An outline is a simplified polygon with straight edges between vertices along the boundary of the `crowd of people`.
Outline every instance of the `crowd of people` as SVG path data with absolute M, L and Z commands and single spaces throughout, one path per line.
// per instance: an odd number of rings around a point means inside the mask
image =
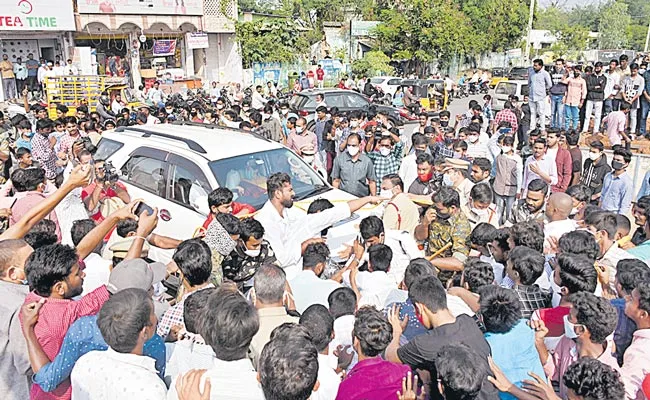
M 6 181 L 2 187 L 4 232 L 0 234 L 0 391 L 5 399 L 269 399 L 565 399 L 640 400 L 650 397 L 650 183 L 635 192 L 628 170 L 633 153 L 616 143 L 610 160 L 601 141 L 593 140 L 583 161 L 579 130 L 545 125 L 545 117 L 525 119 L 522 108 L 534 109 L 538 88 L 532 85 L 530 99 L 511 98 L 494 116 L 489 103 L 470 102 L 467 112 L 454 116 L 446 110 L 433 117 L 422 112 L 417 126 L 393 127 L 387 115 L 371 109 L 342 113 L 319 96 L 313 129 L 285 103 L 263 95 L 253 104 L 219 96 L 208 110 L 190 104 L 189 118 L 250 132 L 285 144 L 338 189 L 354 195 L 354 200 L 335 202 L 316 197 L 303 212 L 294 207 L 293 177 L 281 171 L 265 177 L 268 201 L 257 211 L 224 186 L 211 192 L 207 200 L 210 213 L 196 237 L 179 240 L 155 234 L 159 210 L 131 197 L 110 163 L 95 157 L 96 144 L 107 121 L 98 113 L 79 108 L 73 117 L 61 106 L 56 123 L 38 106 L 2 125 L 6 144 L 0 153 Z M 332 226 L 354 218 L 355 240 L 333 249 Z M 162 100 L 166 115 L 145 115 L 143 124 L 167 122 L 180 111 Z M 171 261 L 164 263 L 164 249 L 174 251 Z

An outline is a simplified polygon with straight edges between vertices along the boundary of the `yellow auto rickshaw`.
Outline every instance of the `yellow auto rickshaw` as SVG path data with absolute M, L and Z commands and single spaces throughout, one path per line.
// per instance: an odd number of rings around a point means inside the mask
M 137 110 L 140 106 L 145 105 L 143 102 L 139 101 L 133 93 L 133 90 L 129 86 L 124 84 L 118 85 L 112 85 L 106 88 L 112 103 L 117 95 L 120 95 L 121 100 L 124 104 L 125 107 L 132 111 Z
M 429 79 L 425 80 L 421 79 L 416 80 L 404 80 L 400 83 L 403 89 L 412 88 L 414 95 L 419 98 L 420 105 L 423 111 L 430 112 L 438 112 L 447 109 L 449 97 L 445 88 L 445 84 L 444 80 L 434 79 Z

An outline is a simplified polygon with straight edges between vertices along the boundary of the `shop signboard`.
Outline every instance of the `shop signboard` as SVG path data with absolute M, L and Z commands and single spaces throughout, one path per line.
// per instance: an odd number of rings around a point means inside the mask
M 282 64 L 277 62 L 273 62 L 271 63 L 253 63 L 253 79 L 255 84 L 265 85 L 267 81 L 272 81 L 278 83 L 281 79 Z
M 204 32 L 190 32 L 186 34 L 186 43 L 189 49 L 202 49 L 209 48 L 208 34 Z
M 153 56 L 165 56 L 174 55 L 176 50 L 176 39 L 162 39 L 158 40 L 154 40 L 153 51 Z
M 126 14 L 149 15 L 203 15 L 203 0 L 77 0 L 77 4 L 78 12 L 82 14 Z M 54 4 L 59 4 L 51 0 Z M 44 2 L 49 0 L 40 0 Z
M 73 1 L 33 0 L 0 0 L 0 31 L 72 31 L 76 30 L 73 12 Z

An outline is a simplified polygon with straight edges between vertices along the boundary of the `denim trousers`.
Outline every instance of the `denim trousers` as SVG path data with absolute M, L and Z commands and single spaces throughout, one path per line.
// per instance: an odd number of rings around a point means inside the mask
M 645 136 L 647 132 L 646 133 L 646 128 L 647 120 L 650 110 L 650 101 L 646 100 L 643 96 L 641 99 L 641 115 L 639 123 L 640 124 L 639 131 L 640 135 L 641 135 Z
M 515 196 L 501 196 L 495 193 L 495 197 L 497 210 L 497 216 L 499 223 L 499 225 L 503 225 L 508 219 L 516 198 Z
M 562 102 L 564 95 L 551 95 L 551 121 L 550 123 L 552 128 L 560 129 L 562 127 L 564 106 Z
M 578 130 L 579 128 L 579 110 L 578 106 L 571 106 L 564 104 L 565 116 L 565 130 L 573 129 Z

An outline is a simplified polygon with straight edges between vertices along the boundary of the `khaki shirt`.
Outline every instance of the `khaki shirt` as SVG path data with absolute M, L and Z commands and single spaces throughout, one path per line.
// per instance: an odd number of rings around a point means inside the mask
M 387 203 L 383 217 L 384 226 L 386 230 L 392 230 L 407 231 L 412 235 L 419 222 L 419 207 L 409 199 L 408 195 L 404 193 L 400 193 Z
M 13 70 L 13 65 L 10 61 L 6 61 L 2 60 L 4 61 L 0 61 L 0 72 L 3 79 L 7 79 L 14 78 L 15 76 Z
M 259 323 L 259 329 L 257 333 L 252 339 L 250 347 L 250 356 L 253 362 L 253 364 L 257 369 L 258 362 L 263 348 L 270 340 L 271 332 L 277 327 L 285 323 L 299 323 L 299 318 L 288 315 L 284 307 L 271 307 L 267 308 L 258 309 Z

